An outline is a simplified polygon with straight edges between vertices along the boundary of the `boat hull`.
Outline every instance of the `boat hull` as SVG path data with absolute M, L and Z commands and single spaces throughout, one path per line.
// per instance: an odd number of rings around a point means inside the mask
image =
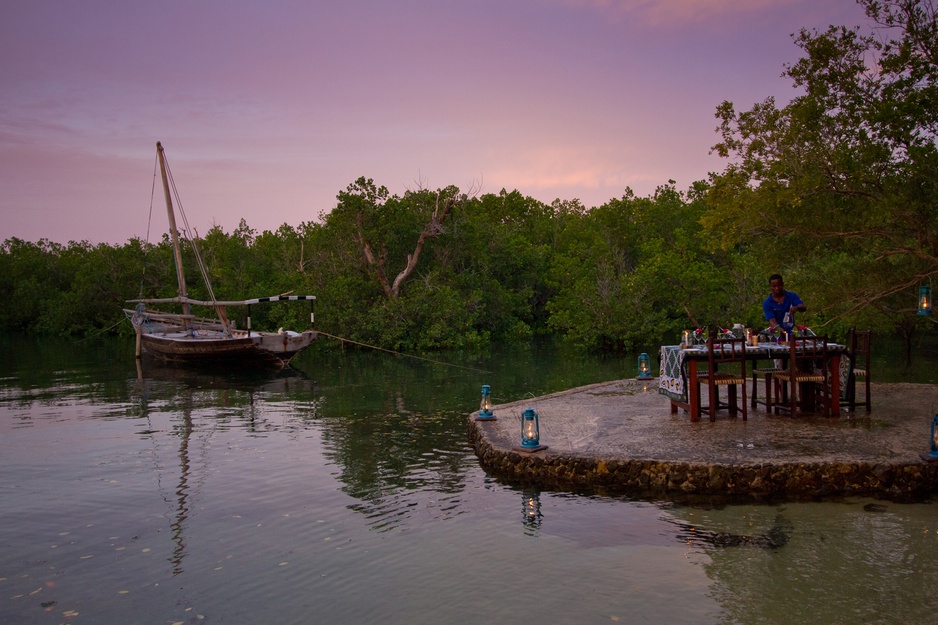
M 313 343 L 318 333 L 314 331 L 273 333 L 256 333 L 228 338 L 223 336 L 212 336 L 212 332 L 193 335 L 178 331 L 167 332 L 142 332 L 140 336 L 140 345 L 144 353 L 165 361 L 195 363 L 241 363 L 278 367 L 283 367 L 298 353 Z

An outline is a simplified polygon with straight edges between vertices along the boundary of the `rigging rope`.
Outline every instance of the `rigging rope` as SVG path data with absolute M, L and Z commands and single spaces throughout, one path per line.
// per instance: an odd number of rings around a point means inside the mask
M 198 266 L 204 283 L 209 294 L 209 298 L 212 302 L 216 302 L 216 298 L 210 281 L 206 267 L 203 261 L 196 242 L 196 237 L 193 230 L 190 226 L 179 196 L 165 152 L 164 153 L 164 160 L 167 176 L 178 211 L 182 219 L 184 226 L 184 232 L 192 247 L 195 259 Z
M 431 363 L 454 367 L 485 373 L 490 373 L 492 371 L 445 362 L 408 354 L 367 344 L 329 334 L 320 330 L 316 330 L 318 334 L 334 339 L 344 343 L 348 343 L 381 351 L 414 359 L 426 361 Z
M 143 290 L 145 281 L 146 267 L 145 256 L 149 246 L 149 237 L 152 220 L 152 213 L 155 194 L 158 166 L 158 154 L 154 159 L 153 181 L 151 187 L 151 197 L 148 215 L 146 234 L 144 245 L 144 260 L 141 274 L 141 278 L 138 297 L 141 299 L 145 296 Z

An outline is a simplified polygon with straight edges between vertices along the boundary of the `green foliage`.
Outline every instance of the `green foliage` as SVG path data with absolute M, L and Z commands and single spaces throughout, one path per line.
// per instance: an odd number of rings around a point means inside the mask
M 361 178 L 322 224 L 283 225 L 275 232 L 254 232 L 244 221 L 230 235 L 216 226 L 197 242 L 217 299 L 238 299 L 288 293 L 317 295 L 317 327 L 328 334 L 383 348 L 411 352 L 458 348 L 476 349 L 492 342 L 524 341 L 537 334 L 560 334 L 576 345 L 595 350 L 646 349 L 692 325 L 727 325 L 758 309 L 764 290 L 762 281 L 747 281 L 751 273 L 741 253 L 711 248 L 699 225 L 706 190 L 700 187 L 685 195 L 668 183 L 647 199 L 630 193 L 590 211 L 575 202 L 556 202 L 549 206 L 514 191 L 463 199 L 449 212 L 435 236 L 428 238 L 413 272 L 398 282 L 440 198 L 459 197 L 456 188 L 389 197 L 370 181 Z M 37 332 L 81 334 L 115 325 L 125 332 L 128 324 L 119 324 L 124 300 L 139 297 L 172 297 L 177 291 L 171 244 L 167 236 L 156 246 L 133 240 L 123 247 L 6 242 L 0 262 L 6 280 L 17 289 L 19 307 L 5 301 L 0 312 L 5 327 Z M 306 328 L 309 310 L 304 304 L 286 303 L 253 306 L 251 322 L 255 329 Z M 210 299 L 207 291 L 190 269 L 188 292 L 192 298 Z M 184 240 L 182 253 L 187 267 L 196 265 L 193 246 Z M 239 327 L 245 327 L 247 310 L 235 308 L 228 313 Z M 362 241 L 367 241 L 386 278 L 378 279 L 378 264 L 369 262 Z M 392 282 L 399 283 L 396 297 L 388 289 Z
M 702 223 L 725 248 L 746 242 L 748 252 L 762 258 L 763 274 L 782 269 L 788 279 L 797 275 L 816 321 L 836 329 L 858 324 L 896 327 L 915 313 L 915 293 L 920 283 L 938 272 L 938 165 L 938 23 L 933 2 L 911 0 L 860 0 L 871 22 L 866 30 L 833 26 L 822 33 L 803 31 L 794 38 L 806 55 L 785 72 L 802 94 L 780 109 L 771 97 L 740 114 L 726 101 L 717 111 L 722 139 L 714 150 L 731 160 L 724 172 L 711 178 L 710 209 Z
M 65 246 L 42 240 L 35 244 L 11 238 L 0 249 L 0 284 L 7 295 L 0 306 L 0 326 L 7 330 L 82 336 L 113 328 L 124 317 L 121 308 L 124 300 L 139 284 L 145 251 L 140 241 L 135 238 L 122 246 L 114 247 L 73 242 Z
M 677 191 L 671 182 L 659 188 L 652 198 L 637 198 L 629 191 L 622 197 L 582 215 L 579 223 L 570 222 L 563 234 L 564 248 L 554 258 L 551 275 L 558 293 L 550 302 L 551 326 L 579 345 L 598 350 L 624 350 L 652 347 L 664 338 L 676 338 L 683 328 L 702 326 L 727 326 L 735 322 L 754 322 L 754 301 L 759 300 L 760 292 L 747 287 L 738 254 L 710 249 L 699 222 L 704 209 L 699 192 L 694 193 L 695 199 Z

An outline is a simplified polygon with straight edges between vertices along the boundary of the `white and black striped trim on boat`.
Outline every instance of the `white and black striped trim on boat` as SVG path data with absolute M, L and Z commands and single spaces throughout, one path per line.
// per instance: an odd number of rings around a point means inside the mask
M 248 304 L 281 301 L 292 301 L 315 300 L 316 296 L 306 295 L 290 295 L 286 296 L 273 296 L 247 300 L 243 303 Z
M 137 303 L 173 303 L 186 304 L 205 306 L 234 306 L 283 301 L 315 301 L 317 296 L 307 295 L 279 295 L 246 300 L 232 301 L 209 301 L 197 300 L 186 297 L 160 298 L 154 299 L 137 299 L 127 300 L 128 302 Z

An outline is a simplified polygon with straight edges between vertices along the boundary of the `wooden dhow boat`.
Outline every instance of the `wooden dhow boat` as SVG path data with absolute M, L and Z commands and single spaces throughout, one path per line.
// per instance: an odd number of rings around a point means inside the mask
M 164 361 L 184 363 L 217 363 L 271 366 L 281 368 L 288 364 L 292 357 L 313 343 L 318 333 L 312 330 L 297 332 L 280 329 L 275 332 L 259 332 L 251 329 L 251 305 L 282 301 L 310 301 L 310 325 L 314 320 L 313 305 L 315 295 L 281 295 L 234 301 L 220 301 L 216 299 L 200 256 L 194 237 L 188 237 L 201 270 L 203 281 L 211 300 L 197 300 L 188 296 L 170 183 L 171 177 L 162 147 L 159 141 L 156 145 L 169 222 L 169 230 L 174 250 L 178 289 L 177 297 L 127 300 L 136 304 L 135 309 L 123 309 L 136 331 L 136 357 L 147 354 Z M 229 321 L 226 309 L 233 306 L 247 306 L 247 329 L 238 329 Z M 182 313 L 169 313 L 147 308 L 152 304 L 178 304 L 182 306 Z M 192 314 L 192 305 L 214 309 L 215 318 L 199 317 Z

